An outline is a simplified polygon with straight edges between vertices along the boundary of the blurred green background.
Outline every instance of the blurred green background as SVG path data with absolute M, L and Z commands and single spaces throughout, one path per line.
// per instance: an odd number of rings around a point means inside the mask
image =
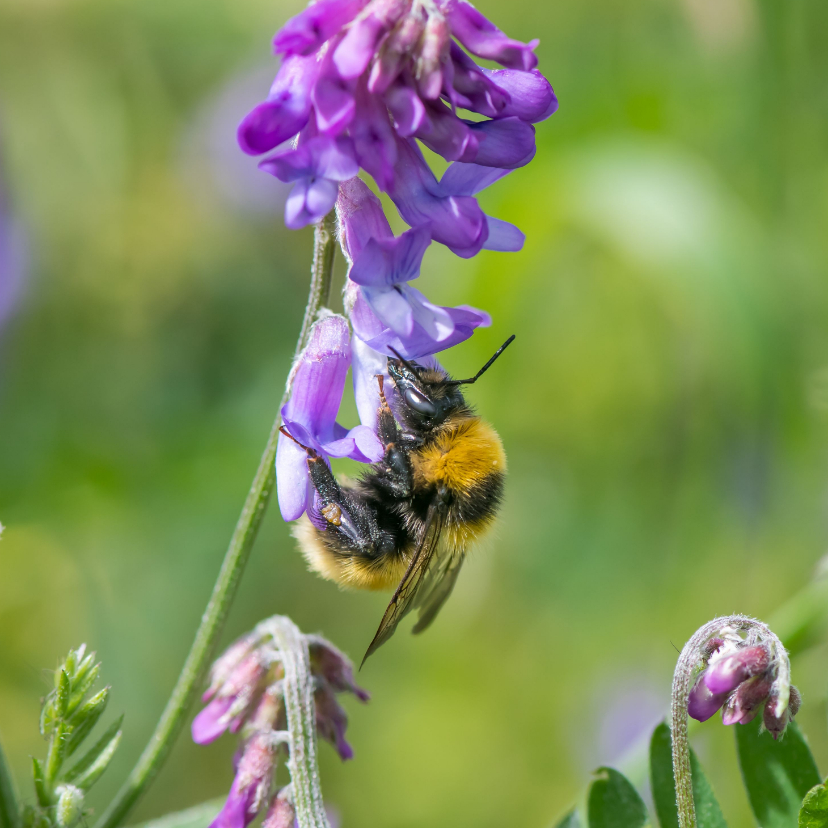
M 538 157 L 482 196 L 484 208 L 523 227 L 528 239 L 521 254 L 484 253 L 466 262 L 438 248 L 429 252 L 420 286 L 435 302 L 472 304 L 492 312 L 495 325 L 443 357 L 452 373 L 471 374 L 512 331 L 519 337 L 502 362 L 468 394 L 503 435 L 511 467 L 507 498 L 496 536 L 469 561 L 452 600 L 427 636 L 400 634 L 369 662 L 359 678 L 374 695 L 369 706 L 349 705 L 355 761 L 342 765 L 329 747 L 322 748 L 324 793 L 348 826 L 389 828 L 547 826 L 577 797 L 594 766 L 614 762 L 665 713 L 676 650 L 703 621 L 734 610 L 766 618 L 809 580 L 828 535 L 828 232 L 828 6 L 821 0 L 566 0 L 554 4 L 481 2 L 480 7 L 513 37 L 542 40 L 537 53 L 561 100 L 560 111 L 538 128 Z M 30 264 L 21 300 L 0 334 L 0 550 L 0 732 L 28 798 L 28 755 L 42 753 L 37 710 L 59 656 L 83 640 L 97 650 L 114 691 L 110 708 L 127 713 L 125 743 L 91 799 L 99 813 L 145 744 L 188 649 L 280 399 L 305 299 L 312 234 L 283 229 L 280 186 L 234 147 L 235 122 L 265 93 L 276 68 L 268 38 L 301 3 L 258 0 L 0 0 L 0 136 L 6 197 L 28 236 Z M 360 657 L 383 611 L 385 596 L 343 592 L 307 573 L 277 510 L 271 507 L 226 630 L 225 643 L 272 613 L 287 613 L 306 631 L 320 631 Z M 198 749 L 183 738 L 132 821 L 220 796 L 230 785 L 233 739 Z M 694 738 L 732 827 L 750 824 L 729 731 L 710 721 Z M 794 677 L 806 700 L 801 719 L 824 773 L 828 771 L 824 646 L 795 660 Z

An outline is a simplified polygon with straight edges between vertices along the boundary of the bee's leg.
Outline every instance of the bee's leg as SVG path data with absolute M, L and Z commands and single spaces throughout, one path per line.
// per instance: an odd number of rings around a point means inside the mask
M 378 412 L 378 435 L 385 448 L 384 458 L 379 465 L 377 479 L 388 492 L 399 498 L 411 497 L 413 486 L 413 471 L 408 452 L 403 445 L 402 435 L 384 393 L 384 379 L 382 375 L 377 375 L 379 386 L 380 406 Z
M 327 523 L 329 530 L 333 530 L 343 544 L 353 552 L 371 557 L 394 547 L 394 542 L 392 537 L 379 529 L 375 515 L 368 504 L 341 488 L 324 459 L 313 449 L 299 443 L 283 427 L 280 431 L 307 451 L 307 465 L 311 482 L 319 496 L 322 506 L 320 513 Z

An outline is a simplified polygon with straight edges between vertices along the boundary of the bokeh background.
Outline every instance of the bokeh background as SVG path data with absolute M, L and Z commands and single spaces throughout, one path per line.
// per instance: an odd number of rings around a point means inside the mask
M 708 618 L 735 610 L 767 618 L 809 581 L 828 539 L 828 280 L 828 6 L 821 0 L 564 0 L 553 3 L 479 1 L 480 8 L 515 38 L 540 38 L 539 60 L 561 99 L 560 111 L 538 128 L 538 157 L 482 196 L 487 211 L 521 225 L 528 237 L 521 254 L 483 253 L 467 262 L 431 249 L 419 287 L 442 304 L 470 303 L 493 312 L 494 326 L 443 357 L 456 375 L 471 374 L 512 331 L 518 341 L 469 396 L 502 433 L 511 464 L 507 498 L 496 536 L 469 561 L 452 600 L 427 636 L 398 635 L 361 672 L 372 703 L 348 708 L 355 761 L 342 765 L 329 747 L 322 748 L 324 792 L 347 826 L 393 828 L 547 826 L 576 799 L 597 764 L 628 766 L 631 747 L 665 714 L 676 649 Z M 126 712 L 124 746 L 92 798 L 98 813 L 125 776 L 153 728 L 189 646 L 278 404 L 306 296 L 311 234 L 283 229 L 283 189 L 236 149 L 233 130 L 242 113 L 265 94 L 276 67 L 268 39 L 300 0 L 0 0 L 0 246 L 0 521 L 8 526 L 0 544 L 0 732 L 27 797 L 29 756 L 43 753 L 36 717 L 59 656 L 83 640 L 98 650 L 113 691 L 111 710 Z M 225 643 L 272 613 L 284 613 L 358 657 L 371 640 L 385 597 L 343 592 L 307 573 L 277 510 L 271 507 L 226 630 Z M 231 784 L 232 738 L 198 749 L 183 738 L 133 821 L 220 796 Z M 729 731 L 711 721 L 694 738 L 732 827 L 750 824 Z M 793 663 L 806 702 L 801 718 L 823 772 L 828 772 L 825 648 L 817 645 Z

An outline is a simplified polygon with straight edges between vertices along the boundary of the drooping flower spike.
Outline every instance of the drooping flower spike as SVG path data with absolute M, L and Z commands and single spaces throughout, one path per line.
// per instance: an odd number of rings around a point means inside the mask
M 349 138 L 339 146 L 345 158 L 368 172 L 399 205 L 401 164 L 409 163 L 403 142 L 417 139 L 444 159 L 507 170 L 526 165 L 534 155 L 534 124 L 550 116 L 558 104 L 549 82 L 536 70 L 535 42 L 525 44 L 507 37 L 470 4 L 459 0 L 425 4 L 414 0 L 317 0 L 286 24 L 274 39 L 274 48 L 284 59 L 268 98 L 245 117 L 237 132 L 242 149 L 253 155 L 265 153 L 298 135 L 298 147 L 321 136 L 331 139 Z M 290 227 L 313 221 L 337 180 L 324 167 L 303 157 L 297 193 L 287 207 Z M 465 245 L 449 245 L 476 254 L 483 243 L 474 245 L 483 231 L 479 217 L 477 232 Z M 490 70 L 479 67 L 467 52 L 499 62 L 504 69 Z M 463 108 L 485 119 L 466 120 L 457 114 Z M 261 166 L 278 175 L 280 167 L 268 158 Z M 281 159 L 291 150 L 279 150 Z M 317 199 L 309 206 L 309 193 Z
M 253 632 L 236 642 L 215 662 L 211 674 L 211 684 L 204 698 L 211 703 L 195 717 L 192 728 L 193 740 L 200 744 L 211 742 L 226 729 L 241 730 L 242 744 L 235 763 L 235 776 L 226 803 L 209 828 L 246 828 L 262 811 L 267 813 L 263 824 L 269 828 L 286 828 L 293 825 L 296 803 L 292 802 L 291 785 L 275 791 L 275 774 L 280 755 L 287 753 L 292 759 L 287 763 L 292 775 L 310 770 L 318 786 L 318 768 L 303 769 L 300 765 L 309 761 L 315 764 L 315 755 L 308 757 L 307 744 L 299 745 L 299 740 L 307 740 L 306 727 L 314 728 L 319 737 L 332 743 L 343 760 L 353 757 L 353 751 L 345 738 L 347 717 L 336 696 L 348 691 L 364 702 L 369 699 L 368 693 L 355 684 L 352 664 L 346 656 L 320 636 L 303 636 L 287 618 L 276 616 L 260 623 Z M 215 701 L 231 700 L 236 714 L 221 713 Z M 250 670 L 251 661 L 257 665 L 258 670 Z M 304 696 L 305 704 L 296 704 Z M 236 703 L 244 698 L 243 707 Z

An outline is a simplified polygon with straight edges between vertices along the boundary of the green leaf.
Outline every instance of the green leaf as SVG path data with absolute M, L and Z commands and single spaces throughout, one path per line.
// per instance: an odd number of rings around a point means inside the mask
M 57 686 L 56 693 L 55 707 L 57 716 L 61 717 L 65 716 L 68 708 L 71 684 L 68 674 L 65 670 L 61 670 Z
M 179 812 L 175 812 L 139 825 L 131 826 L 131 828 L 206 828 L 214 819 L 224 805 L 225 799 L 214 799 L 188 809 Z M 568 828 L 577 828 L 577 826 L 568 826 Z
M 98 663 L 90 669 L 77 678 L 72 687 L 72 691 L 67 710 L 67 715 L 72 715 L 83 701 L 85 695 L 92 686 L 97 680 L 99 676 L 102 664 Z M 90 656 L 94 659 L 94 653 Z
M 34 757 L 32 758 L 33 770 L 33 780 L 38 803 L 44 808 L 51 806 L 52 802 L 46 787 L 44 770 L 42 764 Z
M 574 809 L 568 813 L 556 824 L 555 828 L 581 828 L 582 823 L 578 810 Z
M 776 742 L 768 732 L 759 733 L 761 715 L 748 725 L 734 725 L 740 765 L 752 810 L 761 828 L 789 828 L 796 825 L 802 800 L 811 789 L 821 782 L 816 764 L 805 740 L 795 723 L 789 725 L 782 739 Z
M 106 708 L 110 688 L 106 687 L 90 699 L 84 706 L 77 710 L 70 720 L 74 727 L 66 745 L 66 757 L 71 756 L 95 726 Z
M 798 828 L 828 828 L 828 791 L 825 784 L 820 784 L 811 789 L 805 797 L 799 812 Z
M 643 828 L 648 822 L 646 807 L 632 784 L 621 773 L 611 768 L 603 767 L 596 770 L 596 780 L 591 784 L 588 795 L 588 828 Z
M 123 719 L 122 715 L 107 730 L 95 745 L 64 775 L 64 781 L 72 783 L 85 790 L 89 789 L 105 770 L 112 758 L 121 738 L 120 727 Z
M 663 722 L 655 728 L 650 745 L 650 771 L 652 790 L 656 811 L 661 828 L 678 828 L 678 821 L 675 785 L 672 766 L 672 746 L 670 728 Z M 691 766 L 694 798 L 698 828 L 727 828 L 726 822 L 710 785 L 695 754 L 691 748 Z
M 20 809 L 13 777 L 7 763 L 4 751 L 0 743 L 0 828 L 18 828 L 20 821 Z

